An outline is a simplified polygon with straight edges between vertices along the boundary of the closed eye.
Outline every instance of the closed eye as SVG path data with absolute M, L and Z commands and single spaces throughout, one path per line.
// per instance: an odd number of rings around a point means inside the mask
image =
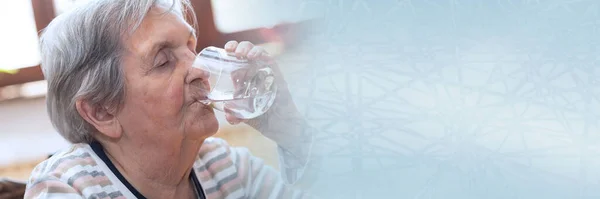
M 165 61 L 164 61 L 157 66 L 158 67 L 163 67 L 169 64 L 169 61 L 167 60 Z
M 170 61 L 169 62 L 169 57 L 166 52 L 162 51 L 157 55 L 156 60 L 154 66 L 158 68 L 158 67 L 162 67 L 168 65 Z

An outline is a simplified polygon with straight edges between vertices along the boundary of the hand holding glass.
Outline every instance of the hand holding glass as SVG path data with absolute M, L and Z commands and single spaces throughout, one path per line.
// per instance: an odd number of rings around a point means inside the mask
M 267 62 L 259 60 L 250 60 L 238 58 L 221 48 L 213 47 L 207 47 L 198 54 L 193 65 L 210 73 L 209 81 L 210 85 L 206 100 L 200 102 L 209 105 L 218 110 L 231 114 L 236 117 L 242 119 L 251 119 L 259 116 L 263 114 L 270 108 L 274 101 L 277 92 L 277 88 L 273 71 Z

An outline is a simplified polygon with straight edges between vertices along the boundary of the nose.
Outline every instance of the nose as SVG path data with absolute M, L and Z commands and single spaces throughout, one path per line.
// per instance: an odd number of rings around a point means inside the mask
M 184 52 L 185 56 L 184 55 L 185 63 L 188 67 L 186 67 L 187 71 L 185 82 L 187 84 L 192 84 L 194 81 L 199 80 L 206 80 L 209 78 L 210 74 L 205 68 L 201 62 L 197 57 L 195 53 L 191 51 L 186 51 L 188 52 Z
M 186 84 L 192 84 L 194 81 L 199 80 L 208 80 L 209 76 L 210 78 L 210 74 L 209 72 L 205 70 L 205 68 L 199 61 L 195 60 L 193 61 L 192 62 L 191 67 L 188 67 L 187 75 L 186 76 L 185 80 Z
M 192 59 L 190 66 L 191 67 L 187 67 L 187 73 L 185 79 L 185 83 L 189 86 L 191 93 L 192 97 L 197 100 L 201 99 L 205 99 L 207 95 L 210 90 L 210 86 L 209 79 L 210 75 L 209 71 L 205 70 L 205 68 L 198 60 Z

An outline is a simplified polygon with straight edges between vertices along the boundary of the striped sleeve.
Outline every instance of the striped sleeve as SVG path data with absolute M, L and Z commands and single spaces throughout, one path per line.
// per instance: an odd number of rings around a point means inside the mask
M 304 193 L 283 181 L 279 172 L 272 167 L 265 165 L 263 160 L 254 156 L 245 148 L 231 147 L 231 153 L 238 171 L 248 171 L 246 172 L 239 172 L 244 174 L 242 183 L 246 191 L 245 195 L 249 198 L 264 199 L 289 198 L 291 199 L 306 198 L 310 197 L 305 193 Z
M 56 179 L 46 178 L 48 179 L 41 179 L 35 182 L 28 186 L 27 190 L 24 197 L 26 199 L 52 199 L 56 198 L 73 199 L 77 199 L 84 198 L 75 189 L 67 184 Z
M 62 182 L 58 176 L 62 175 L 51 171 L 53 168 L 48 159 L 35 167 L 31 174 L 27 184 L 26 190 L 24 195 L 24 199 L 52 199 L 57 198 L 78 199 L 83 197 L 75 188 L 64 182 Z

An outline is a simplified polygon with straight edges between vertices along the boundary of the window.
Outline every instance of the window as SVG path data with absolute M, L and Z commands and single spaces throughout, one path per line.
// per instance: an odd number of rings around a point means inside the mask
M 87 2 L 90 0 L 53 0 L 54 2 L 54 7 L 56 14 L 56 15 L 60 15 L 60 14 L 73 8 L 77 6 L 78 4 Z
M 216 27 L 221 33 L 231 33 L 260 28 L 269 28 L 282 23 L 294 23 L 313 18 L 316 16 L 314 6 L 314 4 L 307 1 L 277 0 L 211 0 L 212 9 Z
M 0 70 L 11 70 L 38 65 L 40 62 L 40 55 L 39 51 L 37 30 L 34 18 L 31 0 L 20 0 L 16 1 L 2 1 L 0 4 L 0 26 L 4 27 L 0 33 L 0 60 Z

